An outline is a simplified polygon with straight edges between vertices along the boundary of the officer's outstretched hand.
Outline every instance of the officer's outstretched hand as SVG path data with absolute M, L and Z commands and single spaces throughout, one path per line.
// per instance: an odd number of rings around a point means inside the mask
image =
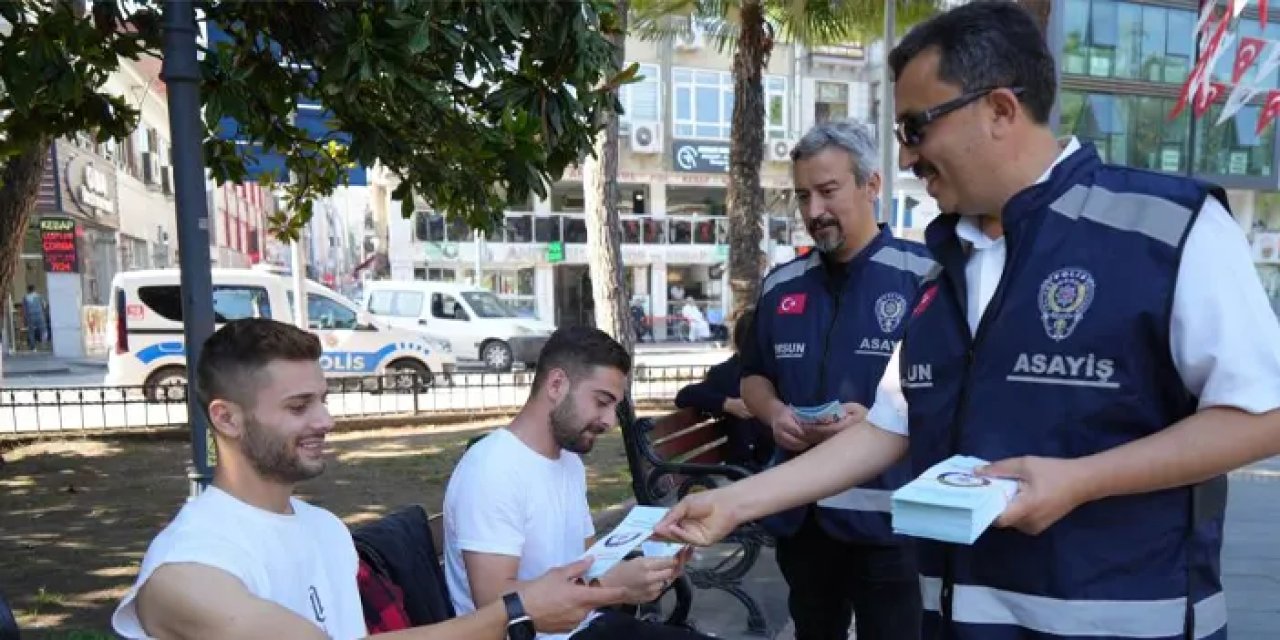
M 733 514 L 726 488 L 691 494 L 672 507 L 655 528 L 655 533 L 662 537 L 674 541 L 699 546 L 708 546 L 719 541 L 729 534 L 740 524 Z
M 1089 500 L 1089 478 L 1079 471 L 1077 463 L 1073 460 L 1024 456 L 999 461 L 977 470 L 978 475 L 1019 480 L 1019 491 L 1004 512 L 996 521 L 995 526 L 1014 528 L 1029 535 L 1038 535 L 1076 508 Z

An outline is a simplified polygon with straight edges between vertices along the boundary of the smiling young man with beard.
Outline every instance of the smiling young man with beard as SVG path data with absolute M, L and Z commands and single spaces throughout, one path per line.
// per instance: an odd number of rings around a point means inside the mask
M 354 639 L 367 635 L 357 584 L 357 554 L 347 527 L 331 513 L 291 497 L 296 483 L 319 476 L 324 469 L 323 442 L 335 424 L 324 404 L 328 386 L 318 361 L 322 350 L 316 336 L 289 325 L 259 318 L 229 322 L 205 341 L 193 384 L 208 414 L 219 456 L 213 485 L 188 504 L 148 547 L 137 581 L 113 615 L 113 628 L 124 638 L 193 638 Z M 571 584 L 588 566 L 586 562 L 550 571 L 541 579 L 510 590 L 538 627 L 553 630 L 572 628 L 592 609 L 621 596 L 622 590 L 595 589 Z M 501 602 L 470 615 L 443 623 L 378 636 L 390 640 L 497 640 L 505 635 L 511 618 Z
M 871 406 L 876 389 L 905 326 L 910 301 L 915 300 L 921 279 L 935 265 L 921 244 L 897 238 L 876 223 L 875 208 L 881 182 L 877 146 L 868 129 L 855 121 L 819 123 L 801 139 L 792 152 L 794 187 L 802 216 L 817 250 L 777 268 L 764 280 L 756 309 L 754 334 L 743 354 L 741 395 L 751 413 L 771 428 L 779 452 L 774 461 L 784 461 L 857 423 L 865 406 Z M 902 463 L 864 485 L 764 520 L 764 527 L 777 537 L 777 561 L 790 588 L 789 605 L 798 640 L 844 640 L 854 616 L 859 640 L 911 640 L 919 634 L 920 598 L 913 552 L 908 541 L 893 534 L 888 515 L 890 492 L 911 479 L 907 466 Z M 823 405 L 833 400 L 846 405 L 846 418 L 830 424 L 804 424 L 792 408 Z
M 557 329 L 542 349 L 528 401 L 509 426 L 495 431 L 472 446 L 459 462 L 450 479 L 445 498 L 445 545 L 446 573 L 455 609 L 460 613 L 488 604 L 549 568 L 574 561 L 590 546 L 595 532 L 586 497 L 586 473 L 579 455 L 591 451 L 597 437 L 614 425 L 618 403 L 625 397 L 632 360 L 623 347 L 603 332 L 586 326 Z M 620 563 L 599 579 L 599 586 L 621 587 L 626 593 L 613 604 L 641 604 L 655 599 L 680 570 L 674 558 L 640 558 Z M 692 640 L 703 636 L 677 628 L 648 623 L 608 610 L 588 618 L 588 622 L 572 634 L 574 640 L 620 640 L 648 638 L 659 640 Z M 541 640 L 569 637 L 543 634 Z

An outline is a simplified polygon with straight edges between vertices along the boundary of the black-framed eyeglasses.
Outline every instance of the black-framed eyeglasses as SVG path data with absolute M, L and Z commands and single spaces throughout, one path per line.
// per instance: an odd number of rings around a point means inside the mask
M 996 90 L 1006 87 L 991 87 L 969 92 L 919 113 L 906 114 L 895 123 L 895 134 L 901 145 L 908 147 L 913 147 L 923 143 L 925 130 L 928 125 L 950 113 L 966 106 Z M 1020 95 L 1023 91 L 1023 87 L 1010 87 L 1009 90 L 1016 95 Z

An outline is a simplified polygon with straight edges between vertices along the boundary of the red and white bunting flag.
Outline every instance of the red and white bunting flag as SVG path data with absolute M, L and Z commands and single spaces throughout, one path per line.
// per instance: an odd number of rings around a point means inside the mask
M 1220 83 L 1211 83 L 1203 84 L 1201 89 L 1197 94 L 1195 103 L 1193 109 L 1196 117 L 1202 117 L 1209 107 L 1226 93 L 1226 86 Z
M 1268 0 L 1258 0 L 1259 23 L 1264 29 L 1267 25 L 1268 17 Z
M 1238 47 L 1235 61 L 1233 66 L 1232 79 L 1233 84 L 1239 83 L 1240 79 L 1261 55 L 1268 42 L 1260 38 L 1250 37 L 1242 37 Z
M 1273 90 L 1268 92 L 1266 100 L 1259 116 L 1255 134 L 1261 134 L 1271 121 L 1275 119 L 1280 112 L 1280 91 Z
M 1176 119 L 1189 102 L 1196 101 L 1203 85 L 1207 83 L 1220 55 L 1224 39 L 1229 43 L 1234 36 L 1226 34 L 1226 27 L 1229 21 L 1229 17 L 1223 13 L 1212 36 L 1204 47 L 1202 54 L 1181 88 L 1177 101 L 1169 116 L 1170 121 Z

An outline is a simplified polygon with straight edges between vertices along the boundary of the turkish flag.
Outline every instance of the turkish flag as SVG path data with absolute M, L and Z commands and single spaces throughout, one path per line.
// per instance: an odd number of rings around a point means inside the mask
M 1273 90 L 1268 93 L 1263 107 L 1259 116 L 1255 134 L 1261 134 L 1268 124 L 1280 114 L 1280 91 Z
M 1206 83 L 1197 94 L 1193 108 L 1196 117 L 1202 117 L 1212 103 L 1216 101 L 1226 93 L 1226 86 L 1220 83 Z
M 1232 74 L 1232 84 L 1238 84 L 1245 71 L 1254 64 L 1266 46 L 1267 41 L 1259 38 L 1249 37 L 1242 37 L 1238 46 Z

